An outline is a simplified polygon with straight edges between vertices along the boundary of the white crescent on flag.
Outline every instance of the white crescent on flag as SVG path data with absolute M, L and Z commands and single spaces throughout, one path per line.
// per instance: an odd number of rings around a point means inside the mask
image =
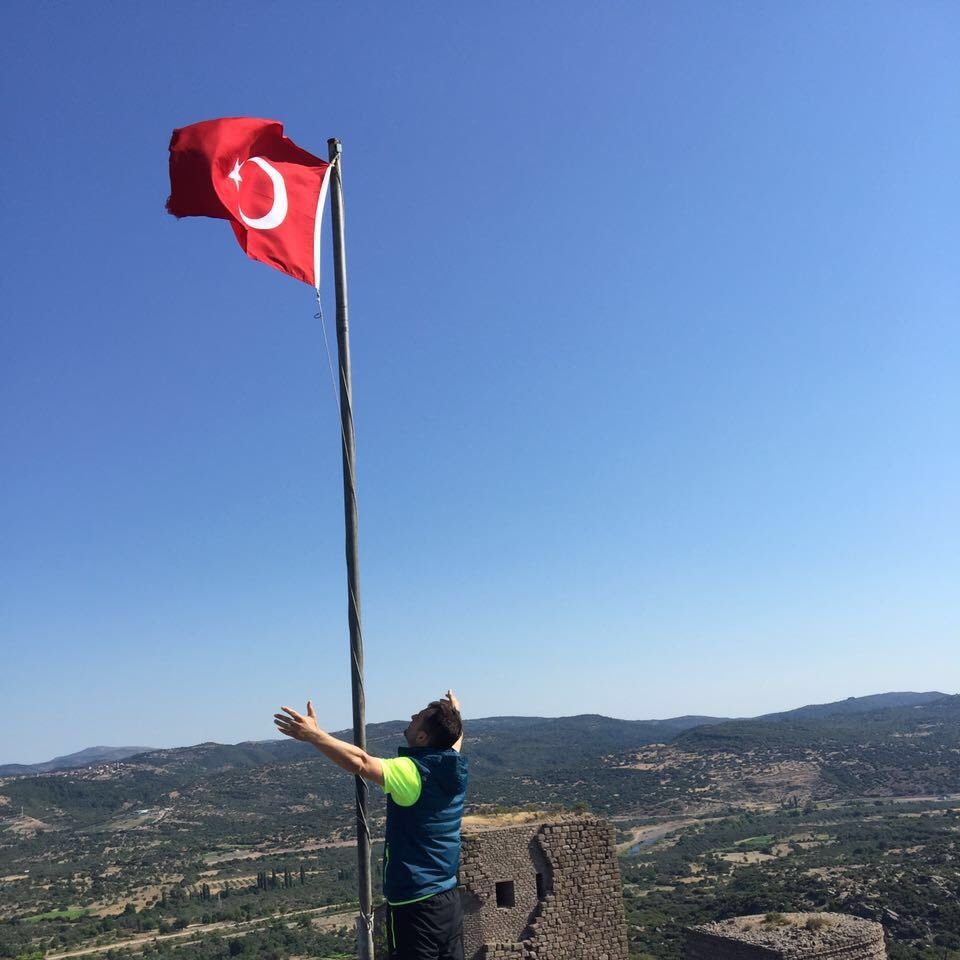
M 242 164 L 237 160 L 234 167 L 228 177 L 235 181 L 239 193 L 241 178 L 239 174 L 246 162 L 253 162 L 266 173 L 272 182 L 274 193 L 273 207 L 264 215 L 257 218 L 249 218 L 244 212 L 238 203 L 237 209 L 240 217 L 244 224 L 253 229 L 264 230 L 274 229 L 282 224 L 288 212 L 288 201 L 285 183 L 281 174 L 274 167 L 261 157 L 251 157 Z

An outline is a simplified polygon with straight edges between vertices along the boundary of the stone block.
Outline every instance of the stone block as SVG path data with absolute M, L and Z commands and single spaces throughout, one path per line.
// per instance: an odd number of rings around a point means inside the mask
M 781 915 L 739 917 L 691 928 L 687 933 L 686 960 L 887 960 L 882 926 L 872 921 L 834 913 L 789 913 Z

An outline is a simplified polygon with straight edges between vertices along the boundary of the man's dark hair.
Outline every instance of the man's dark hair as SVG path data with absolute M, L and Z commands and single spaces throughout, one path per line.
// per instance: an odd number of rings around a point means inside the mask
M 459 711 L 447 700 L 438 700 L 430 703 L 421 714 L 422 720 L 422 727 L 429 737 L 431 747 L 439 749 L 448 749 L 459 739 L 462 733 L 462 721 Z

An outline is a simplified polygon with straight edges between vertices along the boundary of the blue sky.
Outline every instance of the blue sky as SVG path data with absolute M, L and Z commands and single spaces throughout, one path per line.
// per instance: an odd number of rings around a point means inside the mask
M 960 690 L 960 452 L 960 215 L 960 11 L 954 3 L 821 3 L 164 4 L 14 2 L 5 7 L 0 73 L 7 94 L 0 364 L 0 633 L 0 762 L 35 762 L 97 743 L 169 745 L 272 737 L 271 712 L 312 697 L 326 726 L 345 727 L 350 718 L 339 445 L 332 385 L 310 288 L 244 258 L 226 223 L 167 217 L 167 145 L 172 128 L 216 116 L 278 118 L 298 145 L 323 156 L 328 136 L 343 140 L 369 721 L 400 718 L 453 685 L 469 716 L 598 712 L 626 718 L 749 714 L 893 689 Z

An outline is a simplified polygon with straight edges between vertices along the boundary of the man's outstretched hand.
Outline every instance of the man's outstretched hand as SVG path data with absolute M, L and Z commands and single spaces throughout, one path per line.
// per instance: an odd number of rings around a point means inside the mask
M 281 707 L 282 713 L 274 714 L 274 723 L 281 733 L 292 738 L 310 743 L 328 758 L 347 772 L 383 786 L 384 780 L 382 761 L 378 758 L 370 756 L 361 748 L 332 736 L 319 727 L 312 702 L 308 701 L 305 716 L 286 706 Z
M 307 707 L 307 715 L 304 716 L 284 705 L 281 709 L 285 712 L 274 714 L 274 722 L 281 733 L 301 741 L 310 741 L 320 732 L 312 702 L 308 700 Z

